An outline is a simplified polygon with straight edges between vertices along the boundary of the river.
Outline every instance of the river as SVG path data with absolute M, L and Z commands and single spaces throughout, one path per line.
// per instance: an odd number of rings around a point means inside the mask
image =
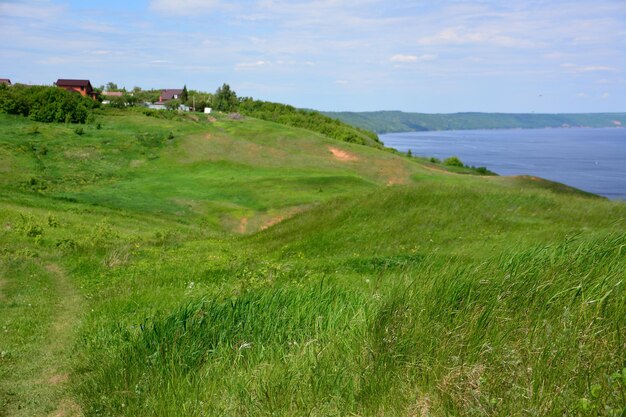
M 432 156 L 442 159 L 452 156 L 458 156 L 466 165 L 483 166 L 501 175 L 532 175 L 559 182 L 612 199 L 626 200 L 626 129 L 618 128 L 554 128 L 542 129 L 480 130 L 415 132 L 383 134 L 379 136 L 385 145 L 403 152 L 410 150 L 414 156 Z

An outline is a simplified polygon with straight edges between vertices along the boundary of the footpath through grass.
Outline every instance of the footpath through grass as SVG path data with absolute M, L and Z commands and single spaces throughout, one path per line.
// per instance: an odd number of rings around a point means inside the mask
M 626 292 L 626 206 L 548 183 L 508 178 L 486 178 L 438 172 L 415 161 L 376 149 L 333 141 L 309 132 L 255 120 L 159 119 L 129 112 L 101 114 L 101 130 L 89 124 L 81 137 L 67 125 L 35 125 L 23 119 L 3 116 L 0 136 L 0 352 L 0 415 L 110 416 L 251 415 L 417 415 L 595 415 L 622 416 L 626 411 Z

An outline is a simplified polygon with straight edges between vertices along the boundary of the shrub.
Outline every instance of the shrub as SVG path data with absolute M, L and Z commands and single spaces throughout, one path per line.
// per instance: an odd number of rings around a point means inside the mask
M 483 166 L 479 166 L 481 167 L 472 167 L 476 172 L 482 175 L 497 175 L 496 173 L 490 170 Z
M 25 236 L 37 238 L 43 235 L 43 227 L 37 222 L 32 214 L 25 214 L 27 215 L 20 214 L 20 217 L 17 223 L 16 228 L 18 231 L 22 232 Z
M 156 148 L 154 147 L 159 147 L 164 144 L 165 137 L 159 134 L 155 133 L 142 133 L 134 135 L 138 141 L 142 146 Z M 173 139 L 173 134 L 170 133 L 172 137 Z
M 451 156 L 453 157 L 446 158 L 443 162 L 444 165 L 449 166 L 460 167 L 464 167 L 464 165 L 462 161 L 457 157 L 455 156 Z
M 84 133 L 84 129 L 82 127 L 78 127 L 74 129 L 74 131 L 77 135 L 82 136 Z
M 16 85 L 10 88 L 0 88 L 0 111 L 5 113 L 26 116 L 36 121 L 48 123 L 52 122 L 85 123 L 90 115 L 91 110 L 99 106 L 98 102 L 74 92 L 70 92 L 58 87 Z
M 27 188 L 29 188 L 34 191 L 42 191 L 47 189 L 47 182 L 44 180 L 40 179 L 36 177 L 31 177 L 26 183 Z

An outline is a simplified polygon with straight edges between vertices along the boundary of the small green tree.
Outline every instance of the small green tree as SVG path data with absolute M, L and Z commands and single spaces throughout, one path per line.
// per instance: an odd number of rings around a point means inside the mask
M 189 94 L 186 85 L 185 85 L 181 94 L 180 99 L 182 103 L 187 104 L 188 104 L 189 96 Z
M 170 110 L 178 110 L 181 104 L 181 101 L 176 99 L 174 99 L 169 101 L 165 104 L 167 109 Z
M 227 112 L 231 112 L 236 110 L 238 105 L 238 101 L 236 93 L 232 90 L 228 84 L 224 83 L 222 86 L 217 89 L 213 97 L 213 108 L 218 111 Z

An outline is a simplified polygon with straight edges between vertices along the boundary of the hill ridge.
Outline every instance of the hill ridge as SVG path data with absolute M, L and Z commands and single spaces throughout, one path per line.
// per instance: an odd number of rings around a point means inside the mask
M 433 113 L 418 113 L 398 111 L 374 111 L 370 112 L 321 112 L 324 114 L 362 129 L 374 131 L 379 134 L 415 131 L 446 130 L 497 129 L 526 128 L 524 129 L 543 128 L 574 127 L 619 127 L 626 126 L 626 112 L 594 113 L 503 113 L 481 112 Z

